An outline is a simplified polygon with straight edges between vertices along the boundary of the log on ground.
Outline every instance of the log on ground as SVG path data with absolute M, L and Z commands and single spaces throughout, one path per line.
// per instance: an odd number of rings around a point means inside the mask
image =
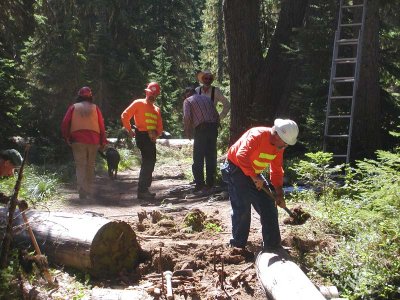
M 124 270 L 132 270 L 139 264 L 141 249 L 134 232 L 130 225 L 122 221 L 113 221 L 105 218 L 87 215 L 81 215 L 57 212 L 26 211 L 26 214 L 42 253 L 47 256 L 49 262 L 88 272 L 94 276 L 103 277 L 113 276 Z M 32 244 L 19 211 L 17 210 L 14 217 L 13 243 L 16 247 L 23 248 Z M 2 223 L 6 221 L 7 209 L 1 208 L 0 213 L 0 236 L 4 235 Z
M 288 299 L 305 300 L 325 300 L 325 298 L 304 273 L 296 264 L 289 260 L 288 254 L 282 249 L 281 249 L 275 253 L 267 252 L 263 252 L 258 255 L 256 261 L 256 269 L 259 280 L 268 296 L 272 300 L 284 300 Z

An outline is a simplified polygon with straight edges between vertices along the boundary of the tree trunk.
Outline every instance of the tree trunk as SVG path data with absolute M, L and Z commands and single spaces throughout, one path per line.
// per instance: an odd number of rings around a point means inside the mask
M 325 298 L 298 266 L 294 263 L 288 260 L 288 256 L 283 250 L 276 253 L 263 252 L 258 255 L 255 263 L 258 277 L 268 296 L 272 300 L 296 299 L 297 300 L 325 300 Z
M 224 0 L 223 5 L 226 43 L 229 67 L 231 106 L 231 129 L 230 144 L 234 143 L 241 134 L 255 122 L 253 115 L 253 105 L 257 87 L 263 88 L 259 80 L 259 75 L 265 73 L 265 63 L 262 57 L 260 38 L 258 29 L 259 27 L 259 16 L 260 2 L 256 0 L 244 2 L 239 0 Z
M 133 269 L 138 263 L 141 249 L 136 239 L 136 235 L 132 229 L 127 223 L 120 221 L 112 221 L 105 218 L 97 217 L 93 217 L 89 215 L 77 215 L 65 213 L 57 213 L 33 211 L 27 211 L 26 213 L 32 229 L 43 254 L 47 257 L 50 262 L 78 269 L 99 277 L 112 276 L 125 269 Z M 14 245 L 18 247 L 25 247 L 31 244 L 30 238 L 24 227 L 24 223 L 20 215 L 17 210 L 13 236 Z M 0 210 L 0 223 L 4 221 L 8 212 L 4 208 Z M 1 236 L 5 233 L 1 231 Z
M 290 46 L 293 38 L 296 34 L 296 28 L 303 27 L 304 20 L 306 9 L 308 5 L 308 0 L 282 0 L 278 21 L 268 52 L 266 59 L 265 83 L 262 87 L 262 89 L 258 89 L 259 95 L 255 100 L 258 107 L 263 107 L 260 113 L 259 119 L 264 119 L 271 122 L 277 117 L 288 117 L 286 111 L 288 107 L 289 103 L 287 96 L 292 88 L 294 80 L 292 72 L 295 72 L 292 69 L 295 64 L 295 59 L 294 55 L 289 53 L 285 47 Z
M 381 147 L 381 107 L 379 81 L 379 72 L 378 68 L 379 58 L 379 1 L 367 1 L 367 12 L 364 29 L 362 55 L 360 70 L 360 74 L 354 113 L 354 121 L 351 156 L 352 160 L 373 156 L 375 151 Z
M 224 0 L 224 9 L 225 31 L 229 68 L 231 96 L 231 143 L 235 142 L 245 130 L 252 126 L 259 125 L 272 125 L 274 119 L 280 107 L 288 107 L 287 99 L 283 99 L 283 95 L 288 94 L 287 90 L 290 85 L 288 81 L 293 63 L 291 56 L 282 45 L 288 45 L 295 33 L 294 28 L 302 27 L 308 0 L 282 0 L 280 14 L 276 29 L 265 61 L 263 57 L 259 29 L 260 1 L 249 1 L 245 3 L 238 0 Z
M 218 0 L 217 3 L 217 17 L 218 27 L 217 34 L 218 48 L 217 63 L 218 67 L 217 72 L 217 78 L 219 82 L 222 82 L 224 69 L 224 53 L 225 55 L 224 46 L 224 33 L 223 26 L 224 28 L 223 21 L 222 0 Z

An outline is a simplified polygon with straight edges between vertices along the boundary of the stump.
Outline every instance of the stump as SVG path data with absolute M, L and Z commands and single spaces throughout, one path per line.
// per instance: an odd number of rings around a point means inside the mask
M 107 277 L 115 275 L 124 270 L 131 270 L 138 265 L 141 249 L 134 232 L 130 225 L 122 221 L 113 221 L 105 218 L 88 215 L 81 215 L 57 212 L 27 211 L 27 216 L 42 253 L 47 256 L 49 262 L 74 268 L 87 272 L 96 277 Z M 24 227 L 24 223 L 17 209 L 15 216 L 13 238 L 13 244 L 20 248 L 29 246 L 31 244 L 29 236 Z M 8 211 L 4 208 L 0 210 L 0 224 L 5 222 Z M 1 236 L 5 233 L 0 231 Z

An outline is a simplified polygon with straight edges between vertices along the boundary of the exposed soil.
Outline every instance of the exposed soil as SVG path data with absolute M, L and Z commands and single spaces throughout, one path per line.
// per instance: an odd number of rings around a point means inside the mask
M 149 298 L 144 297 L 139 299 L 166 299 L 159 273 L 169 270 L 193 269 L 193 276 L 177 276 L 178 281 L 173 282 L 175 299 L 267 299 L 257 278 L 254 266 L 255 257 L 261 249 L 261 231 L 258 215 L 253 211 L 251 231 L 248 246 L 245 251 L 227 246 L 230 236 L 231 225 L 230 214 L 230 204 L 227 193 L 220 186 L 205 192 L 193 194 L 193 188 L 184 177 L 184 170 L 191 167 L 176 163 L 175 165 L 163 166 L 156 165 L 151 191 L 157 193 L 156 199 L 151 201 L 141 201 L 136 198 L 138 169 L 118 173 L 117 180 L 112 180 L 105 174 L 96 177 L 96 192 L 94 197 L 90 199 L 80 200 L 73 186 L 68 186 L 62 191 L 63 201 L 58 201 L 49 208 L 53 211 L 65 211 L 78 214 L 87 213 L 124 221 L 130 224 L 137 234 L 139 241 L 148 258 L 135 270 L 129 270 L 115 279 L 95 279 L 90 283 L 98 288 L 128 289 L 144 289 L 150 294 Z M 287 246 L 288 252 L 295 245 L 300 244 L 305 246 L 310 242 L 289 237 L 286 229 L 288 225 L 283 224 L 283 219 L 288 216 L 283 211 L 280 215 L 280 221 L 283 244 Z M 316 241 L 308 250 L 319 246 L 322 241 Z M 163 296 L 159 297 L 159 288 Z

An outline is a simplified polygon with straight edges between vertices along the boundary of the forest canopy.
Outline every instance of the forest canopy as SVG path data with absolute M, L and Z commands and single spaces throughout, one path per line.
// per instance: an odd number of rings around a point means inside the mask
M 143 90 L 149 81 L 159 81 L 162 91 L 157 103 L 161 107 L 166 130 L 174 137 L 182 137 L 182 92 L 187 85 L 196 84 L 196 72 L 206 68 L 215 73 L 215 82 L 232 102 L 231 114 L 220 135 L 225 141 L 220 147 L 226 147 L 229 139 L 255 124 L 270 125 L 276 116 L 294 118 L 300 127 L 300 147 L 315 150 L 321 150 L 334 32 L 337 25 L 338 1 L 293 1 L 264 0 L 248 4 L 233 0 L 123 1 L 98 0 L 94 1 L 48 1 L 19 0 L 0 2 L 0 103 L 2 147 L 10 146 L 10 136 L 32 137 L 41 141 L 41 146 L 53 148 L 54 157 L 46 157 L 57 162 L 66 150 L 61 140 L 60 124 L 67 107 L 74 102 L 80 86 L 89 86 L 93 89 L 95 102 L 102 109 L 109 136 L 116 136 L 121 127 L 120 114 L 131 101 L 144 96 Z M 399 90 L 400 66 L 398 55 L 400 22 L 396 14 L 400 5 L 397 1 L 379 1 L 371 5 L 371 19 L 378 25 L 375 54 L 377 63 L 377 84 L 379 111 L 373 110 L 380 128 L 373 139 L 381 141 L 368 150 L 367 156 L 378 149 L 392 149 L 397 142 L 389 132 L 398 130 L 400 101 Z M 236 12 L 236 22 L 241 16 L 247 16 L 248 25 L 241 22 L 243 37 L 249 37 L 249 42 L 236 44 L 242 58 L 255 60 L 238 69 L 234 64 L 233 48 L 229 49 L 233 37 L 238 34 L 229 24 Z M 362 84 L 367 87 L 372 84 L 365 79 Z

